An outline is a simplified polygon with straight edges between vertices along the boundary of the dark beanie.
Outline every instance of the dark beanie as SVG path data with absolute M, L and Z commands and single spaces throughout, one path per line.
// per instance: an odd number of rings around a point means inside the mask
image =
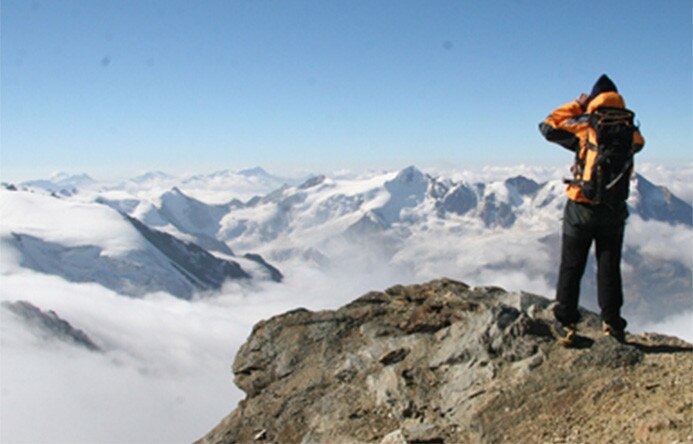
M 616 86 L 610 78 L 604 73 L 596 82 L 594 85 L 590 95 L 590 100 L 595 98 L 598 95 L 604 92 L 617 92 Z

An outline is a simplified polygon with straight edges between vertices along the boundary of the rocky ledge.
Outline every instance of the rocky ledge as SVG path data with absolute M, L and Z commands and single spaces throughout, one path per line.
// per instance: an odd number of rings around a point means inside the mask
M 495 287 L 472 288 L 460 282 L 443 279 L 421 285 L 393 287 L 383 292 L 372 292 L 335 311 L 310 312 L 301 308 L 257 324 L 232 365 L 236 383 L 248 395 L 221 423 L 198 442 L 203 443 L 279 442 L 284 443 L 378 443 L 385 444 L 486 442 L 684 442 L 693 438 L 693 346 L 679 339 L 652 334 L 628 336 L 626 345 L 601 335 L 599 317 L 585 310 L 576 348 L 566 349 L 556 344 L 550 334 L 550 300 L 532 294 L 507 292 Z

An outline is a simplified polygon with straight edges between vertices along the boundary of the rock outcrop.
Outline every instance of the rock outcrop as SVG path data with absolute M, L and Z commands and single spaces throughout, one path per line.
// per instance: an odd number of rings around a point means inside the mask
M 43 311 L 29 302 L 23 301 L 18 301 L 14 302 L 4 301 L 0 305 L 15 315 L 35 331 L 40 336 L 48 340 L 54 339 L 85 348 L 90 351 L 101 352 L 101 348 L 93 342 L 89 336 L 82 330 L 74 327 L 68 322 L 59 317 L 54 311 Z
M 675 338 L 654 335 L 628 336 L 628 345 L 601 335 L 598 316 L 585 311 L 576 348 L 568 349 L 558 346 L 550 335 L 550 300 L 526 293 L 510 293 L 495 287 L 471 288 L 462 283 L 444 279 L 422 285 L 393 287 L 383 292 L 370 292 L 336 311 L 311 312 L 301 308 L 257 324 L 248 340 L 240 349 L 232 366 L 236 383 L 248 397 L 199 443 L 271 442 L 294 443 L 379 443 L 383 444 L 489 442 L 617 442 L 686 440 L 693 438 L 693 346 Z

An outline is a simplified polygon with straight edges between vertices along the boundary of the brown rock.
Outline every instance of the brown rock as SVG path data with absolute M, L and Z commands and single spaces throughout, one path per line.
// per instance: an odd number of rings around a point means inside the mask
M 683 441 L 693 433 L 693 395 L 680 387 L 693 387 L 693 345 L 662 335 L 630 336 L 626 346 L 603 339 L 598 315 L 586 312 L 579 330 L 585 347 L 570 350 L 557 345 L 549 333 L 550 301 L 528 293 L 509 293 L 494 287 L 473 288 L 445 279 L 420 285 L 392 287 L 384 292 L 370 292 L 336 311 L 310 312 L 301 308 L 256 324 L 247 342 L 239 349 L 233 367 L 235 382 L 248 396 L 199 443 L 242 443 L 259 441 L 289 443 L 405 443 L 524 442 L 560 440 L 575 442 Z

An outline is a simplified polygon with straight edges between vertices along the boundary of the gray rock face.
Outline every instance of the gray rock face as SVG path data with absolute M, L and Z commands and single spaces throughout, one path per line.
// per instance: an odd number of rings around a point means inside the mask
M 463 215 L 475 209 L 478 203 L 477 195 L 472 188 L 462 184 L 458 184 L 438 202 L 441 217 L 447 212 Z
M 42 311 L 31 303 L 24 301 L 18 301 L 16 302 L 3 302 L 2 307 L 17 316 L 41 335 L 49 339 L 55 339 L 85 348 L 91 351 L 101 351 L 101 348 L 93 342 L 89 336 L 83 331 L 74 327 L 68 322 L 62 319 L 53 311 Z
M 281 282 L 284 277 L 282 273 L 275 267 L 270 264 L 261 256 L 257 254 L 248 253 L 244 255 L 245 258 L 253 261 L 258 263 L 264 267 L 268 272 L 272 280 L 276 282 Z
M 487 227 L 499 226 L 505 228 L 512 226 L 516 220 L 516 216 L 513 211 L 512 206 L 507 203 L 503 202 L 498 203 L 494 194 L 490 194 L 486 198 L 480 212 L 480 216 Z

